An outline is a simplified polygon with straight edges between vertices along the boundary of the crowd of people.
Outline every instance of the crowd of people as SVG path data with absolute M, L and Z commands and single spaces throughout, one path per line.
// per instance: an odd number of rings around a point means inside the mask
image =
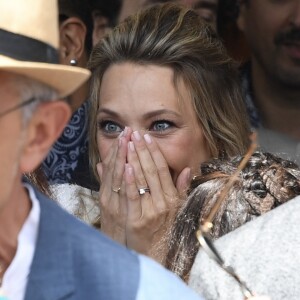
M 300 1 L 245 0 L 47 0 L 0 1 L 0 73 L 1 81 L 0 134 L 3 140 L 0 146 L 1 171 L 0 208 L 0 300 L 71 299 L 296 299 L 300 296 L 298 269 L 300 265 L 298 228 L 300 195 L 300 125 L 298 97 L 300 90 Z

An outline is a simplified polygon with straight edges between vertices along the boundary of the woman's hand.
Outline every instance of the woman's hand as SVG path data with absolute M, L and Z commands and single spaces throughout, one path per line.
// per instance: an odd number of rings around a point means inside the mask
M 127 145 L 132 131 L 126 127 L 114 143 L 109 153 L 102 163 L 97 164 L 97 169 L 101 183 L 99 195 L 101 220 L 101 231 L 120 243 L 126 245 L 126 233 L 127 211 L 126 195 L 125 190 L 124 174 L 127 151 Z
M 151 256 L 162 263 L 164 257 L 165 243 L 164 239 L 172 223 L 179 204 L 181 200 L 180 195 L 184 193 L 188 186 L 190 178 L 190 168 L 185 168 L 178 177 L 177 182 L 177 188 L 174 184 L 166 161 L 154 140 L 147 133 L 143 138 L 137 130 L 131 136 L 131 140 L 128 144 L 127 164 L 125 170 L 125 185 L 127 204 L 126 241 L 127 247 L 132 248 L 141 253 Z M 149 188 L 150 192 L 140 195 L 138 190 L 142 188 Z
M 173 221 L 176 212 L 181 200 L 181 196 L 185 194 L 190 181 L 190 169 L 186 168 L 179 174 L 175 187 L 166 161 L 154 140 L 147 133 L 143 138 L 139 132 L 132 133 L 131 128 L 125 128 L 124 131 L 114 143 L 109 153 L 102 163 L 97 164 L 98 173 L 101 181 L 100 193 L 101 231 L 120 243 L 143 254 L 151 256 L 157 260 L 163 262 L 166 243 L 165 237 Z M 142 188 L 149 188 L 150 192 L 140 195 L 138 190 Z

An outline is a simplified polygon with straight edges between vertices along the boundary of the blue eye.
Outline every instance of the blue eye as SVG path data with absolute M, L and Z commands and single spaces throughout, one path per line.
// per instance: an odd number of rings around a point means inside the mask
M 107 134 L 113 134 L 117 133 L 118 134 L 123 130 L 119 125 L 114 122 L 110 121 L 101 121 L 103 122 L 99 122 L 98 126 L 100 130 Z
M 157 131 L 161 132 L 169 129 L 173 126 L 173 123 L 168 121 L 157 121 L 153 123 L 150 129 L 150 130 Z

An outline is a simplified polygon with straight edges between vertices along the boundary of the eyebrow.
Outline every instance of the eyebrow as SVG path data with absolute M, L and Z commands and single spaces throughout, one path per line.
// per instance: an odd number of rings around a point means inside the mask
M 156 110 L 145 113 L 142 117 L 148 119 L 158 115 L 167 114 L 171 114 L 177 117 L 181 116 L 178 113 L 171 110 L 165 109 L 159 109 L 161 110 Z M 115 117 L 120 117 L 120 114 L 110 109 L 106 108 L 101 108 L 98 110 L 98 114 L 103 113 L 105 113 L 111 115 Z
M 210 1 L 212 0 L 206 0 L 202 1 L 198 1 L 197 4 L 195 4 L 193 8 L 195 9 L 204 8 L 210 9 L 214 11 L 215 12 L 217 12 L 218 4 L 218 2 L 214 0 Z

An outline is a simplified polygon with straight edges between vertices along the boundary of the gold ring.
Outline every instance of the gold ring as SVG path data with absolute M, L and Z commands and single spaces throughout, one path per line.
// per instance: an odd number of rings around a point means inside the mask
M 118 188 L 113 188 L 112 186 L 112 191 L 116 193 L 120 193 L 119 192 L 121 188 L 120 187 Z

